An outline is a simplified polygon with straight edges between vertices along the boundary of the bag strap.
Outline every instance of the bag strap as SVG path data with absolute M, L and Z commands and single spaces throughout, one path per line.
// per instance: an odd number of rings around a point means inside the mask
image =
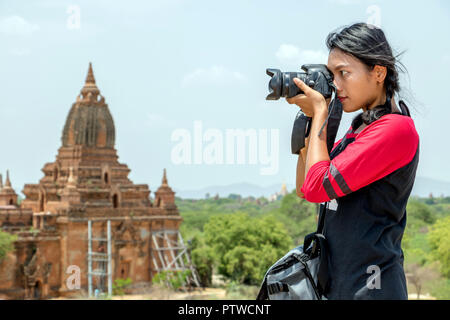
M 256 300 L 266 300 L 268 299 L 267 288 L 267 281 L 266 277 L 265 277 L 261 286 L 258 294 L 256 298 Z
M 319 218 L 318 225 L 316 233 L 322 234 L 323 232 L 324 226 L 324 222 L 325 218 L 324 217 L 328 207 L 329 202 L 325 202 L 327 203 L 322 206 L 322 210 L 319 210 Z
M 320 210 L 319 215 L 319 220 L 317 230 L 314 232 L 306 235 L 303 242 L 303 250 L 305 253 L 314 239 L 315 239 L 317 234 L 322 234 L 324 226 L 324 218 L 326 210 L 328 206 L 328 201 L 326 204 L 322 206 L 322 210 Z
M 317 281 L 318 281 L 317 285 L 320 296 L 325 295 L 328 291 L 330 283 L 329 279 L 328 256 L 329 255 L 327 243 L 323 235 L 319 234 L 321 235 L 317 235 L 317 240 L 319 244 L 321 252 L 320 255 L 320 262 L 319 269 L 317 275 Z

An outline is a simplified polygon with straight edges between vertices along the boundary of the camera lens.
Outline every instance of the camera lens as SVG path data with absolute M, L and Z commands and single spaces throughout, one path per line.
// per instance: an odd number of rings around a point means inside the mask
M 269 93 L 266 98 L 266 100 L 277 100 L 281 97 L 285 97 L 289 98 L 294 96 L 302 92 L 296 85 L 293 80 L 294 76 L 305 82 L 306 77 L 306 73 L 288 72 L 282 72 L 278 69 L 266 69 L 266 74 L 270 76 L 271 78 L 268 85 Z

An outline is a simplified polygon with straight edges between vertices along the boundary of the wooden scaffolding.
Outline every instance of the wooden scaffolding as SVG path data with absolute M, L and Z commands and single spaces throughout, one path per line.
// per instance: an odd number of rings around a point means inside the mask
M 184 243 L 181 233 L 177 230 L 160 230 L 156 231 L 152 231 L 151 235 L 153 244 L 151 254 L 152 262 L 153 260 L 154 269 L 157 273 L 164 271 L 182 271 L 191 270 L 185 282 L 186 286 L 195 286 L 200 287 L 199 276 L 194 266 L 191 261 L 187 246 Z

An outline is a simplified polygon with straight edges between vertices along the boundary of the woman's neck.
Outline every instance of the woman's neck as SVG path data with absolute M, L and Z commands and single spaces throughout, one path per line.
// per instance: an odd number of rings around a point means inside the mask
M 371 103 L 368 109 L 365 107 L 363 107 L 364 112 L 365 112 L 378 106 L 379 105 L 384 105 L 386 102 L 386 93 L 383 93 L 385 94 L 379 96 L 375 101 L 376 102 Z M 391 109 L 391 113 L 397 112 L 401 114 L 402 113 L 395 103 L 395 101 L 394 97 L 391 97 L 390 101 Z M 352 132 L 357 133 L 358 133 L 362 131 L 362 130 L 368 125 L 363 122 Z M 352 125 L 353 127 L 353 122 Z
M 366 111 L 374 108 L 378 106 L 378 105 L 382 105 L 386 103 L 386 94 L 385 92 L 381 94 L 368 106 L 370 107 L 363 107 L 363 111 Z M 399 112 L 401 113 L 400 109 L 396 105 L 394 97 L 392 97 L 391 100 L 391 112 Z
M 382 90 L 375 100 L 371 102 L 369 106 L 365 106 L 363 107 L 363 111 L 371 110 L 379 105 L 382 105 L 386 103 L 386 94 L 385 90 Z

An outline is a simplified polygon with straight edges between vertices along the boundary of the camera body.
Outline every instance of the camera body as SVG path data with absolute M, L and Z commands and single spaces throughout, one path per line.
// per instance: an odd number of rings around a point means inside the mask
M 269 84 L 269 93 L 265 100 L 277 100 L 283 97 L 290 98 L 303 93 L 292 80 L 296 77 L 315 90 L 321 93 L 326 99 L 331 97 L 336 90 L 333 80 L 333 75 L 324 64 L 305 64 L 300 68 L 305 72 L 282 72 L 278 69 L 266 69 L 266 73 L 271 77 Z M 305 147 L 305 137 L 308 137 L 312 122 L 312 118 L 307 117 L 300 109 L 294 122 L 291 139 L 291 150 L 292 154 L 299 154 L 301 149 Z M 331 153 L 342 116 L 342 104 L 334 97 L 328 108 L 329 114 L 327 120 L 327 144 L 328 152 Z
M 315 90 L 319 92 L 326 98 L 331 97 L 332 91 L 335 87 L 333 83 L 333 75 L 324 64 L 305 64 L 300 68 L 306 72 L 282 72 L 278 69 L 267 68 L 266 71 L 267 75 L 272 76 L 268 86 L 269 88 L 269 95 L 267 95 L 266 100 L 277 100 L 282 97 L 289 98 L 299 94 L 303 93 L 292 80 L 296 77 Z

